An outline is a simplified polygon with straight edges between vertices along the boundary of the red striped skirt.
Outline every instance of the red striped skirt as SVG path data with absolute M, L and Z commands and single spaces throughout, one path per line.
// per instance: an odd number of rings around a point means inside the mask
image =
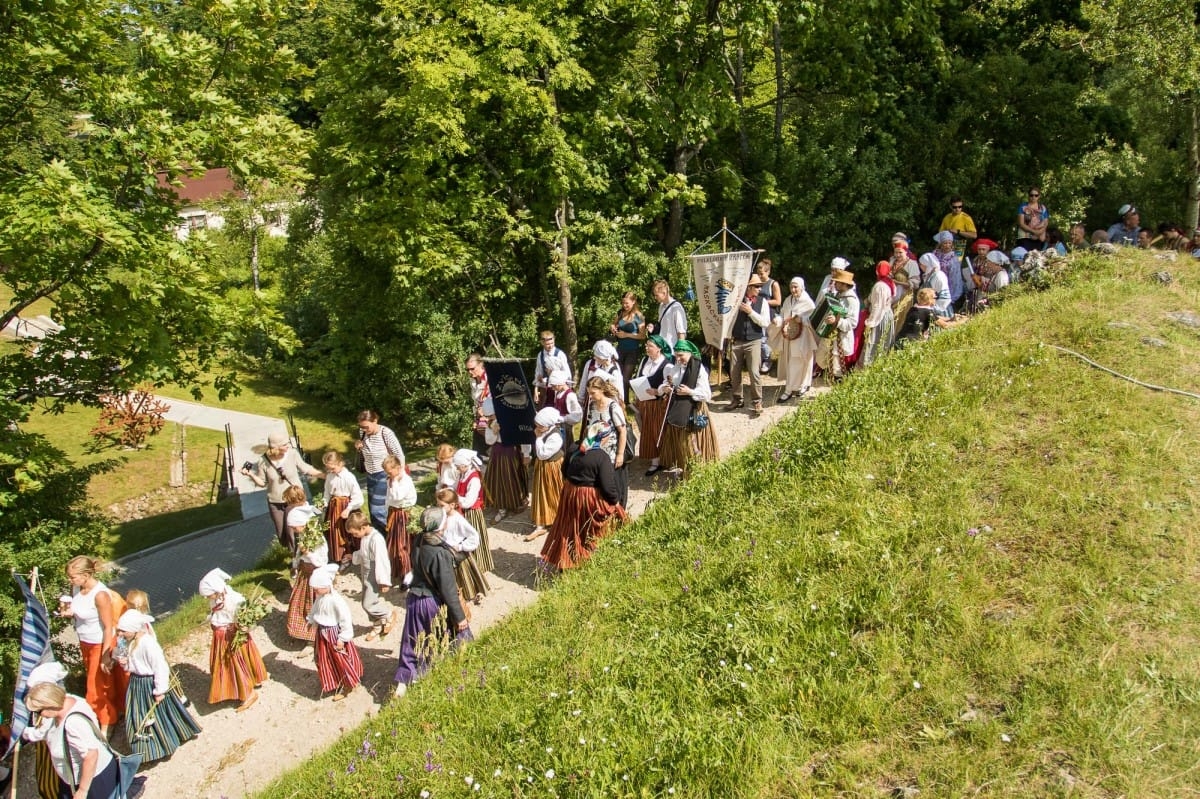
M 343 643 L 344 652 L 340 653 L 336 650 L 338 643 L 338 629 L 334 627 L 320 627 L 317 634 L 315 659 L 322 692 L 330 692 L 340 688 L 349 689 L 359 685 L 364 672 L 363 665 L 358 651 L 352 641 Z
M 577 566 L 591 555 L 599 541 L 627 518 L 623 507 L 606 502 L 592 486 L 577 486 L 565 480 L 556 518 L 539 557 L 551 566 L 561 570 Z
M 254 693 L 254 689 L 268 679 L 268 674 L 260 653 L 251 636 L 237 651 L 230 651 L 229 644 L 235 632 L 234 625 L 214 627 L 210 652 L 211 685 L 208 703 L 213 704 L 234 699 L 244 701 Z
M 307 641 L 314 641 L 316 636 L 316 627 L 307 623 L 307 617 L 312 607 L 314 599 L 309 583 L 310 571 L 305 568 L 307 564 L 301 563 L 295 579 L 288 606 L 286 630 L 290 637 Z
M 412 571 L 411 560 L 411 538 L 407 528 L 409 518 L 407 509 L 389 506 L 386 521 L 386 543 L 391 565 L 392 581 L 394 585 L 401 585 L 405 576 Z

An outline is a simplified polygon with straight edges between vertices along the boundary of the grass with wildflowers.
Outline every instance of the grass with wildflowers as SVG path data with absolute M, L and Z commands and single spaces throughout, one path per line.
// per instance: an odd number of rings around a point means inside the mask
M 1126 253 L 1108 258 L 1081 256 L 1043 292 L 1017 292 L 970 324 L 898 353 L 798 409 L 735 458 L 706 467 L 604 543 L 586 566 L 555 579 L 540 599 L 438 666 L 396 703 L 260 794 L 266 797 L 552 797 L 1002 796 L 1175 797 L 1200 792 L 1196 745 L 1200 737 L 1200 570 L 1197 558 L 1200 402 L 1136 387 L 1050 349 L 1063 346 L 1145 381 L 1194 391 L 1200 388 L 1200 330 L 1167 314 L 1200 314 L 1196 265 Z M 1164 268 L 1175 276 L 1168 285 L 1151 278 Z

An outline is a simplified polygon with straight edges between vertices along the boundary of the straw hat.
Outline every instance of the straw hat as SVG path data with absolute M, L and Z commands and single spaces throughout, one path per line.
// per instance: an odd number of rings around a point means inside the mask
M 847 284 L 853 286 L 854 284 L 854 276 L 852 272 L 841 269 L 836 269 L 832 271 L 832 281 Z

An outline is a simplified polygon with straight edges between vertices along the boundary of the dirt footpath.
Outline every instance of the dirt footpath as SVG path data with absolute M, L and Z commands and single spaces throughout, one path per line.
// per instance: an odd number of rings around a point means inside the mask
M 377 712 L 393 691 L 401 625 L 385 639 L 369 642 L 361 638 L 370 630 L 360 604 L 360 583 L 355 575 L 339 575 L 337 585 L 352 605 L 365 672 L 364 686 L 337 705 L 322 697 L 310 648 L 302 648 L 285 634 L 286 592 L 281 590 L 275 597 L 275 610 L 254 634 L 272 678 L 260 691 L 260 701 L 246 713 L 236 713 L 233 701 L 216 707 L 208 705 L 208 632 L 204 628 L 166 654 L 179 673 L 203 732 L 197 740 L 187 743 L 172 759 L 145 767 L 140 799 L 176 799 L 181 793 L 197 799 L 233 799 L 263 788 L 274 778 L 329 745 L 368 716 Z M 525 543 L 523 536 L 533 528 L 527 510 L 488 528 L 496 570 L 488 575 L 492 591 L 474 611 L 472 626 L 477 635 L 537 598 L 533 577 L 536 558 L 545 539 Z M 799 405 L 795 400 L 784 406 L 769 405 L 778 391 L 777 381 L 769 380 L 768 406 L 761 418 L 753 419 L 747 411 L 723 412 L 719 395 L 713 415 L 723 457 L 750 443 L 764 429 Z M 660 479 L 653 483 L 642 475 L 648 464 L 640 459 L 632 464 L 629 509 L 636 517 L 669 481 Z

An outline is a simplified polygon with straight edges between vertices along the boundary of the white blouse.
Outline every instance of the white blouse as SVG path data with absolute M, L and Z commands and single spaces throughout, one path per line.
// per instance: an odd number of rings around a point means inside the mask
M 382 534 L 373 529 L 361 542 L 360 548 L 352 554 L 352 564 L 365 568 L 369 564 L 373 565 L 375 584 L 382 586 L 390 586 L 392 582 L 391 565 L 386 542 Z
M 414 482 L 410 475 L 402 471 L 396 479 L 389 479 L 387 486 L 386 505 L 389 508 L 395 507 L 405 509 L 413 507 L 417 501 L 417 493 Z
M 470 552 L 476 550 L 480 545 L 481 540 L 478 532 L 464 516 L 456 512 L 447 514 L 442 531 L 443 540 L 451 547 L 463 552 Z
M 321 627 L 336 627 L 338 631 L 338 641 L 344 643 L 353 640 L 353 626 L 350 608 L 344 597 L 334 591 L 315 598 L 310 614 L 307 618 L 308 623 Z
M 80 642 L 90 644 L 98 644 L 103 643 L 104 633 L 95 601 L 97 594 L 107 591 L 106 585 L 98 581 L 91 591 L 84 592 L 78 588 L 71 601 L 71 607 L 74 626 Z
M 219 594 L 210 598 L 210 608 L 209 621 L 212 626 L 217 627 L 227 626 L 235 622 L 238 607 L 245 602 L 245 597 L 227 585 L 223 595 Z
M 150 676 L 154 678 L 152 693 L 157 696 L 165 694 L 169 689 L 170 669 L 162 649 L 156 639 L 147 634 L 142 634 L 136 639 L 136 646 L 128 653 L 127 668 L 130 674 L 141 676 Z
M 98 720 L 93 710 L 82 697 L 68 694 L 68 697 L 75 700 L 69 714 L 57 720 L 45 737 L 55 771 L 69 786 L 76 786 L 82 771 L 83 760 L 87 753 L 94 750 L 98 752 L 95 774 L 99 774 L 107 768 L 113 757 L 109 746 L 97 736 Z
M 324 491 L 324 498 L 327 504 L 332 497 L 349 497 L 348 510 L 361 509 L 364 501 L 362 491 L 357 479 L 349 469 L 343 468 L 337 472 L 326 475 Z

